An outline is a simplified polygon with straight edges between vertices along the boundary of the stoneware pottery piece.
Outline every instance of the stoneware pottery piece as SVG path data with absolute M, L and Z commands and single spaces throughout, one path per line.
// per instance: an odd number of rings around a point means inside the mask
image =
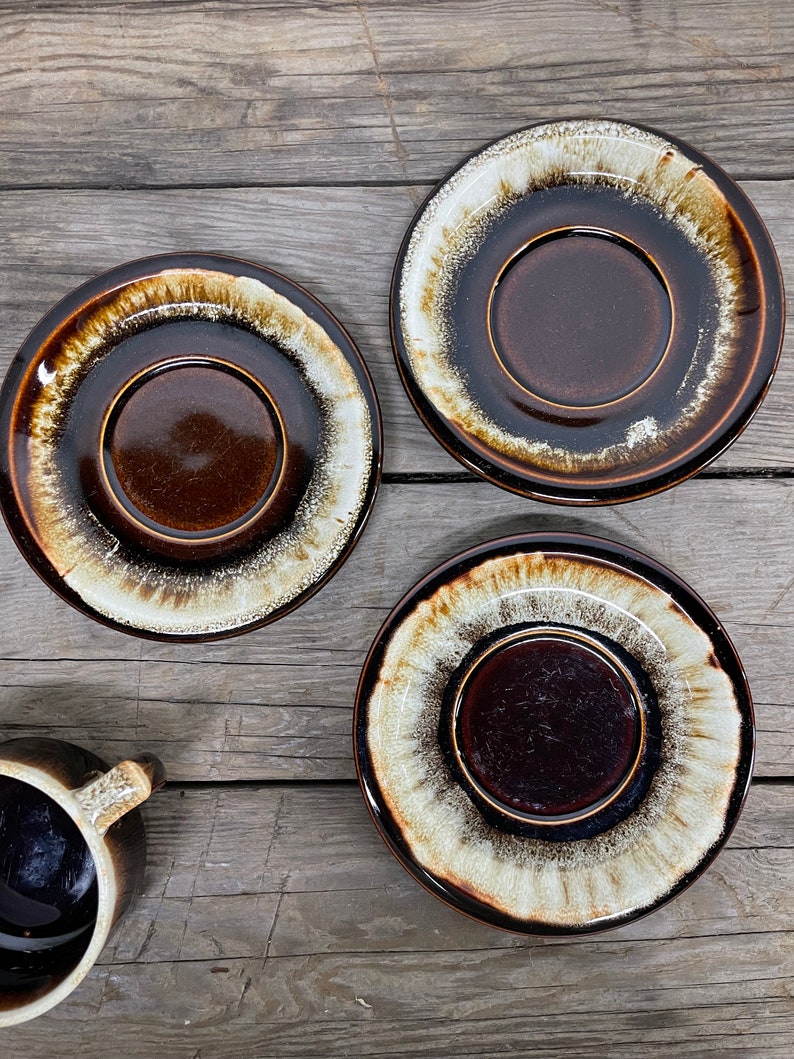
M 357 694 L 355 733 L 358 774 L 371 813 L 385 841 L 406 869 L 433 894 L 469 916 L 500 927 L 532 934 L 576 934 L 613 927 L 654 910 L 701 874 L 726 840 L 735 823 L 750 782 L 754 750 L 753 709 L 741 664 L 723 628 L 705 604 L 675 575 L 647 557 L 604 539 L 572 534 L 502 537 L 459 555 L 430 573 L 406 595 L 387 619 L 366 659 Z
M 654 493 L 688 477 L 723 451 L 749 422 L 770 383 L 782 343 L 784 307 L 780 268 L 766 229 L 741 189 L 707 157 L 673 137 L 605 119 L 541 123 L 492 143 L 465 161 L 426 200 L 405 237 L 394 271 L 391 300 L 392 341 L 401 378 L 422 420 L 449 452 L 476 473 L 521 495 L 570 504 L 618 502 Z
M 146 857 L 143 822 L 136 807 L 166 781 L 162 765 L 153 755 L 145 754 L 111 768 L 99 758 L 69 743 L 43 738 L 22 738 L 0 744 L 0 1027 L 11 1026 L 42 1014 L 71 994 L 92 967 L 143 878 Z
M 47 314 L 23 344 L 0 392 L 0 500 L 9 529 L 31 565 L 56 592 L 87 614 L 123 631 L 161 639 L 210 639 L 238 633 L 273 620 L 301 603 L 336 571 L 359 537 L 373 502 L 380 470 L 381 426 L 376 395 L 365 364 L 349 336 L 325 308 L 297 284 L 258 265 L 212 254 L 175 254 L 130 262 L 81 286 Z

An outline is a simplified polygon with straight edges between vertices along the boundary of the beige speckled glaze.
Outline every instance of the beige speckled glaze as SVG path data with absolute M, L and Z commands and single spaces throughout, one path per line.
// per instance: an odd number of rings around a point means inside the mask
M 345 352 L 305 310 L 255 277 L 192 267 L 174 268 L 136 278 L 80 307 L 80 318 L 67 317 L 32 359 L 19 386 L 18 410 L 10 423 L 11 437 L 25 431 L 29 437 L 22 467 L 15 464 L 11 449 L 11 483 L 26 475 L 27 506 L 22 503 L 26 531 L 62 581 L 67 597 L 76 598 L 92 613 L 133 631 L 161 637 L 213 637 L 253 626 L 292 606 L 333 571 L 359 532 L 372 498 L 379 464 L 379 425 L 373 392 L 365 392 Z M 175 565 L 122 548 L 111 524 L 65 486 L 60 438 L 77 390 L 87 375 L 126 338 L 158 324 L 188 319 L 240 326 L 276 347 L 294 366 L 318 416 L 319 447 L 306 488 L 295 500 L 289 520 L 274 533 L 263 530 L 259 544 L 217 563 Z M 289 427 L 289 408 L 279 410 Z M 122 363 L 118 387 L 125 386 Z
M 409 596 L 396 615 L 360 709 L 367 755 L 361 779 L 381 797 L 401 846 L 422 872 L 493 910 L 515 929 L 577 931 L 651 909 L 679 888 L 723 838 L 743 747 L 743 717 L 733 681 L 716 660 L 712 639 L 682 605 L 646 577 L 608 562 L 559 550 L 536 551 L 519 543 L 514 551 L 466 564 L 413 602 Z M 657 697 L 664 735 L 661 762 L 646 797 L 635 811 L 605 832 L 580 841 L 548 841 L 505 832 L 485 820 L 446 766 L 438 737 L 443 690 L 470 649 L 495 629 L 538 622 L 550 626 L 572 626 L 604 636 L 623 647 L 649 677 Z
M 739 332 L 746 314 L 747 251 L 743 223 L 726 197 L 728 178 L 709 163 L 709 172 L 678 143 L 648 130 L 608 120 L 577 120 L 541 124 L 505 137 L 476 153 L 436 189 L 418 215 L 399 258 L 393 294 L 393 322 L 398 360 L 407 386 L 425 421 L 452 453 L 499 484 L 543 498 L 554 490 L 545 480 L 574 476 L 611 500 L 621 484 L 641 492 L 632 477 L 639 470 L 658 480 L 704 445 L 715 422 L 725 425 L 744 416 L 742 371 L 754 371 L 756 338 Z M 675 321 L 672 342 L 686 347 L 686 365 L 673 369 L 669 398 L 654 398 L 655 373 L 607 412 L 594 401 L 590 421 L 602 420 L 603 428 L 550 436 L 546 422 L 562 411 L 530 391 L 532 412 L 519 420 L 507 407 L 524 403 L 520 383 L 505 404 L 505 415 L 484 404 L 482 386 L 458 359 L 455 299 L 487 298 L 490 264 L 481 274 L 472 272 L 464 295 L 457 289 L 461 274 L 478 258 L 500 219 L 522 201 L 528 208 L 534 193 L 563 186 L 605 190 L 622 196 L 627 214 L 640 202 L 679 235 L 705 265 L 715 300 L 698 320 L 686 322 L 686 339 Z M 772 250 L 770 268 L 770 360 L 761 384 L 764 388 L 776 361 L 782 335 L 782 292 Z M 761 231 L 750 236 L 768 243 L 768 237 L 745 199 L 741 205 Z M 520 241 L 511 247 L 507 230 L 499 229 L 507 258 L 521 251 Z M 484 348 L 471 356 L 499 359 L 499 351 Z M 564 496 L 555 498 L 588 503 L 587 496 Z M 726 380 L 735 379 L 734 394 L 726 394 Z M 424 400 L 432 409 L 428 418 L 421 408 Z M 737 368 L 737 358 L 744 358 L 749 366 Z M 528 485 L 520 484 L 525 467 Z

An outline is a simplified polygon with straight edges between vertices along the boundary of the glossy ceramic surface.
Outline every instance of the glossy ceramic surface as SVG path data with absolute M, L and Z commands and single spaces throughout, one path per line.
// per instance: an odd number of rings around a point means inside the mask
M 571 534 L 506 537 L 465 552 L 429 574 L 399 603 L 382 628 L 364 665 L 357 696 L 355 734 L 359 778 L 372 816 L 389 847 L 418 881 L 451 906 L 487 923 L 528 934 L 581 933 L 615 926 L 654 910 L 696 878 L 716 855 L 735 823 L 752 775 L 754 724 L 750 693 L 737 655 L 717 619 L 683 582 L 651 559 L 606 540 Z
M 142 883 L 146 862 L 145 834 L 142 816 L 137 807 L 166 781 L 163 766 L 154 755 L 142 754 L 111 769 L 100 757 L 70 743 L 48 738 L 19 738 L 0 744 L 0 1029 L 27 1021 L 48 1011 L 76 989 L 98 958 L 113 929 Z
M 395 266 L 391 304 L 392 341 L 404 385 L 423 421 L 452 455 L 489 480 L 526 496 L 572 504 L 617 502 L 656 492 L 689 476 L 718 455 L 745 428 L 771 381 L 782 342 L 784 308 L 782 282 L 774 248 L 753 206 L 734 182 L 705 156 L 673 137 L 617 122 L 592 120 L 542 123 L 499 140 L 469 158 L 432 193 L 411 224 Z
M 336 570 L 359 536 L 374 498 L 380 469 L 381 427 L 376 396 L 364 362 L 344 329 L 311 295 L 286 278 L 254 264 L 212 255 L 179 254 L 130 262 L 82 286 L 52 310 L 31 333 L 13 363 L 0 396 L 0 497 L 8 526 L 27 559 L 50 586 L 85 613 L 126 631 L 162 639 L 207 639 L 233 634 L 269 622 L 299 604 Z
M 23 995 L 42 989 L 77 965 L 87 949 L 96 922 L 98 907 L 97 873 L 91 854 L 74 821 L 57 803 L 37 789 L 19 779 L 0 775 L 0 990 Z

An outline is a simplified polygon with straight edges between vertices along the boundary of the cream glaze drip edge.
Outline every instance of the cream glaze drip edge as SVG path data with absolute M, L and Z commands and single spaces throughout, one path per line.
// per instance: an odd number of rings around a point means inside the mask
M 42 387 L 33 404 L 30 433 L 30 492 L 34 506 L 34 530 L 46 555 L 68 587 L 98 613 L 123 624 L 165 634 L 210 634 L 253 623 L 294 600 L 328 571 L 348 543 L 366 501 L 373 459 L 373 426 L 364 393 L 347 358 L 321 327 L 290 301 L 256 279 L 203 270 L 173 269 L 123 285 L 110 303 L 88 317 L 60 347 L 46 370 L 52 381 Z M 87 361 L 111 347 L 121 322 L 135 313 L 152 313 L 164 320 L 188 309 L 207 319 L 242 319 L 260 335 L 288 352 L 317 401 L 322 419 L 320 456 L 291 524 L 252 555 L 211 573 L 176 569 L 148 561 L 144 566 L 125 561 L 117 553 L 119 542 L 90 511 L 74 503 L 64 492 L 58 465 L 57 433 L 70 393 Z
M 535 553 L 490 559 L 436 590 L 402 617 L 392 633 L 367 705 L 367 745 L 378 788 L 417 863 L 437 877 L 474 892 L 481 901 L 518 920 L 575 928 L 634 909 L 648 909 L 672 890 L 719 840 L 735 780 L 741 741 L 741 718 L 731 682 L 722 669 L 713 667 L 710 639 L 675 602 L 638 576 L 574 558 Z M 529 620 L 574 625 L 604 634 L 628 650 L 648 672 L 658 697 L 663 727 L 663 759 L 643 804 L 625 820 L 596 838 L 570 842 L 548 842 L 506 834 L 488 826 L 461 788 L 452 780 L 439 748 L 437 735 L 443 687 L 458 664 L 485 631 Z
M 720 377 L 736 352 L 731 339 L 738 295 L 740 262 L 721 193 L 701 168 L 671 143 L 652 133 L 616 122 L 568 121 L 537 126 L 511 135 L 477 153 L 445 182 L 427 204 L 414 229 L 404 258 L 399 294 L 400 322 L 410 367 L 423 393 L 443 418 L 498 453 L 552 471 L 602 471 L 628 459 L 644 459 L 663 453 L 676 435 L 697 418 L 709 400 Z M 454 340 L 447 317 L 448 285 L 460 265 L 474 256 L 487 234 L 494 217 L 514 199 L 562 178 L 580 184 L 609 184 L 627 195 L 641 194 L 682 232 L 707 260 L 718 294 L 718 325 L 713 336 L 699 332 L 690 370 L 677 391 L 684 402 L 667 425 L 648 415 L 629 425 L 623 437 L 600 449 L 586 453 L 552 445 L 542 438 L 514 434 L 486 415 L 453 362 Z M 695 365 L 699 375 L 691 380 Z

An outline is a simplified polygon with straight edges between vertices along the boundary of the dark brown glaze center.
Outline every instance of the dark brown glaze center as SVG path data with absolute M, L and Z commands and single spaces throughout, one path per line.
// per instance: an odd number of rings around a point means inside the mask
M 533 816 L 551 818 L 580 813 L 601 804 L 619 790 L 637 762 L 642 736 L 642 720 L 637 700 L 628 677 L 589 641 L 556 632 L 523 634 L 491 649 L 472 666 L 459 692 L 456 713 L 456 741 L 464 765 L 486 794 L 508 808 Z
M 539 237 L 512 259 L 500 276 L 493 292 L 490 310 L 490 326 L 493 345 L 504 367 L 517 383 L 548 402 L 575 407 L 591 407 L 615 401 L 636 389 L 651 375 L 663 357 L 670 338 L 672 323 L 671 301 L 665 283 L 652 261 L 633 242 L 593 229 L 564 228 Z
M 283 435 L 267 396 L 252 382 L 220 364 L 182 362 L 148 372 L 126 392 L 110 417 L 105 436 L 105 465 L 118 499 L 157 526 L 178 531 L 208 533 L 234 525 L 255 509 L 274 488 L 283 459 Z

